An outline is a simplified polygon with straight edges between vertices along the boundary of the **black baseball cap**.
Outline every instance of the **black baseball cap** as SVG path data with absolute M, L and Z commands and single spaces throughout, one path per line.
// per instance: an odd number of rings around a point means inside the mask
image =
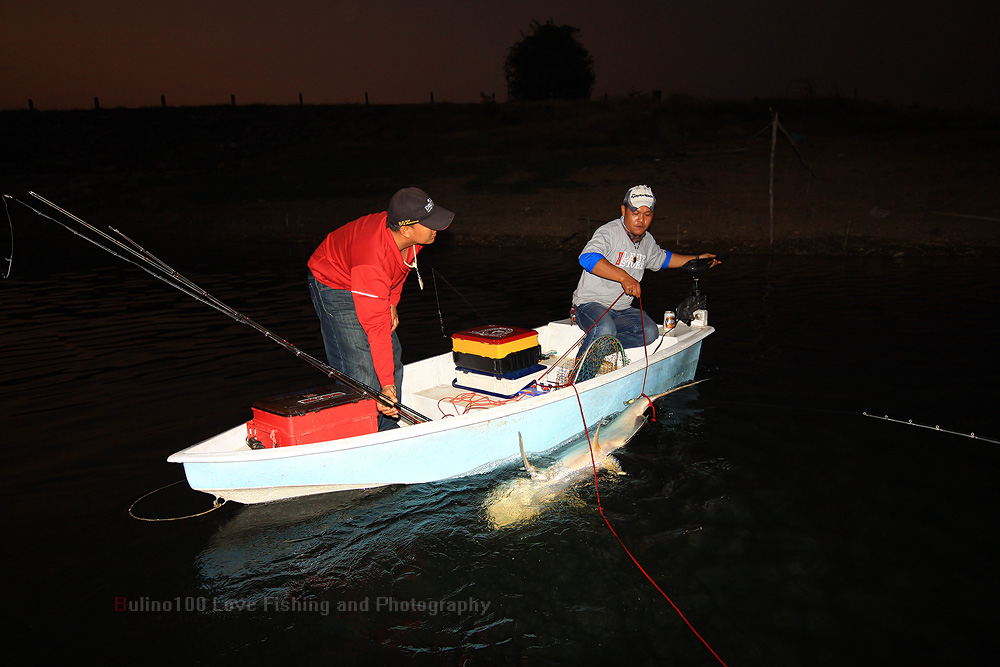
M 397 191 L 390 200 L 387 215 L 389 224 L 403 226 L 419 223 L 431 229 L 438 231 L 446 229 L 451 223 L 454 217 L 454 213 L 438 206 L 434 202 L 423 190 L 415 187 L 409 187 Z

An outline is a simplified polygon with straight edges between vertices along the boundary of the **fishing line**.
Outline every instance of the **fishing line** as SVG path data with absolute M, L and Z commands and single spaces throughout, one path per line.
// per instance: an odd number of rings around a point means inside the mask
M 448 337 L 445 331 L 442 312 L 440 304 L 439 293 L 436 280 L 436 271 L 435 272 L 432 267 L 432 281 L 434 285 L 435 298 L 441 331 L 443 339 Z
M 239 321 L 239 319 L 216 304 L 207 300 L 197 293 L 192 291 L 183 285 L 171 280 L 172 276 L 165 276 L 155 272 L 147 267 L 79 232 L 63 222 L 44 213 L 30 205 L 15 198 L 10 199 L 24 206 L 36 214 L 61 226 L 69 232 L 145 272 L 151 276 L 205 304 Z M 120 246 L 125 246 L 93 227 L 94 231 Z M 150 261 L 130 249 L 126 248 L 133 254 L 145 260 Z
M 743 401 L 730 401 L 706 397 L 700 399 L 700 403 L 752 408 L 765 408 L 775 410 L 781 410 L 846 415 L 857 415 L 856 411 L 839 409 L 811 407 L 802 407 L 783 404 L 778 404 L 758 403 Z
M 939 425 L 933 426 L 915 423 L 911 420 L 905 421 L 891 418 L 887 416 L 879 416 L 870 414 L 863 412 L 863 416 L 879 419 L 899 424 L 908 425 L 953 435 L 961 436 L 977 440 L 988 442 L 992 444 L 1000 444 L 1000 441 L 975 435 L 975 433 L 965 433 L 941 428 Z
M 482 315 L 476 309 L 454 285 L 442 274 L 435 269 L 437 268 L 432 268 L 432 276 L 440 275 L 443 281 L 451 287 L 455 292 L 470 308 L 476 315 L 482 319 L 484 324 L 492 324 Z M 440 304 L 439 306 L 439 317 L 440 315 Z M 437 289 L 435 280 L 435 290 Z M 442 324 L 442 333 L 443 331 L 443 322 Z

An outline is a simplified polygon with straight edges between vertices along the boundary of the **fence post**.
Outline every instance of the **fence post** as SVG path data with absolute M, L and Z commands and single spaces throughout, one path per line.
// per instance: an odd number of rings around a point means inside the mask
M 770 221 L 769 240 L 769 244 L 773 244 L 774 203 L 774 176 L 775 162 L 776 144 L 778 124 L 777 113 L 772 110 L 772 134 L 769 177 L 769 215 Z

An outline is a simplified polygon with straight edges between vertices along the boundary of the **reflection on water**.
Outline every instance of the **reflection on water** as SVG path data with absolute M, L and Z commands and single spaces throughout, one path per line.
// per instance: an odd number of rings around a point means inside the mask
M 257 507 L 226 506 L 197 520 L 137 523 L 125 511 L 138 496 L 181 478 L 165 456 L 246 418 L 252 400 L 314 384 L 316 371 L 270 341 L 128 267 L 103 265 L 54 275 L 13 276 L 2 284 L 0 396 L 7 439 L 5 533 L 11 543 L 9 597 L 22 602 L 21 640 L 36 652 L 51 614 L 76 613 L 67 641 L 112 640 L 117 655 L 148 658 L 153 651 L 194 662 L 335 658 L 342 661 L 508 662 L 637 661 L 711 665 L 713 658 L 626 556 L 597 513 L 593 481 L 585 478 L 535 520 L 502 532 L 491 529 L 481 506 L 492 488 L 523 475 L 514 442 L 509 463 L 481 476 L 433 484 L 321 496 Z M 699 375 L 711 380 L 657 402 L 656 417 L 617 455 L 627 476 L 599 478 L 604 512 L 637 559 L 728 664 L 842 664 L 868 658 L 980 662 L 994 655 L 997 538 L 990 525 L 998 451 L 982 442 L 865 418 L 865 411 L 996 437 L 1000 429 L 986 380 L 995 376 L 996 261 L 733 257 L 702 279 L 716 333 L 704 344 Z M 564 316 L 577 274 L 573 256 L 521 253 L 517 271 L 503 253 L 439 247 L 420 262 L 427 290 L 408 284 L 400 314 L 404 354 L 410 360 L 449 349 L 447 334 L 488 321 L 527 327 Z M 185 271 L 202 287 L 313 354 L 322 349 L 299 263 L 278 261 L 243 272 L 215 259 Z M 655 316 L 684 298 L 688 281 L 675 271 L 649 277 L 642 304 Z M 148 515 L 181 515 L 208 506 L 210 498 L 174 486 L 143 501 Z M 201 600 L 217 607 L 204 613 L 112 612 L 116 600 Z M 459 613 L 428 602 L 479 602 Z M 280 608 L 278 600 L 313 604 Z M 186 638 L 164 647 L 161 636 Z

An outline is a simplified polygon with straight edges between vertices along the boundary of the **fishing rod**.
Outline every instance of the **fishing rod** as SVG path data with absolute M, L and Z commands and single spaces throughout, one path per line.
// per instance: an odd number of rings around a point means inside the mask
M 3 258 L 8 263 L 2 277 L 6 279 L 10 276 L 13 264 L 13 250 L 14 242 L 13 227 L 6 199 L 8 198 L 4 195 L 4 206 L 9 225 L 10 233 L 10 255 Z
M 53 221 L 74 234 L 119 258 L 141 269 L 150 275 L 226 315 L 237 322 L 247 325 L 304 360 L 327 375 L 387 406 L 398 409 L 402 418 L 413 424 L 430 421 L 427 417 L 348 375 L 310 355 L 247 316 L 227 305 L 201 288 L 117 229 L 108 227 L 125 240 L 126 244 L 34 192 L 29 191 L 30 195 L 83 226 L 87 230 L 119 248 L 126 254 L 122 254 L 60 221 L 15 198 L 9 197 L 42 217 Z M 129 255 L 139 260 L 130 259 Z
M 900 419 L 890 418 L 888 415 L 880 416 L 863 412 L 863 416 L 882 420 L 898 424 L 913 426 L 944 433 L 966 437 L 987 442 L 994 444 L 1000 444 L 1000 442 L 994 439 L 978 436 L 973 432 L 967 434 L 965 433 L 941 428 L 939 425 L 932 426 L 928 425 L 915 423 L 911 420 L 904 421 Z

